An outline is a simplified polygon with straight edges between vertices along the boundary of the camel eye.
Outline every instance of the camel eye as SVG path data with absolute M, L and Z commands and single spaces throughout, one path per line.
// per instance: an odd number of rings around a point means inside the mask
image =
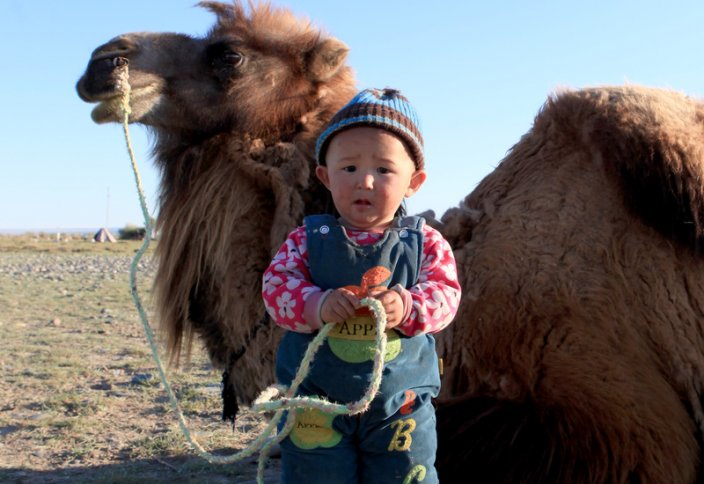
M 222 56 L 223 63 L 236 67 L 240 66 L 244 60 L 243 55 L 238 52 L 232 51 L 225 51 Z
M 226 84 L 243 74 L 246 58 L 237 45 L 225 42 L 217 42 L 208 46 L 205 53 L 205 60 L 215 78 L 222 83 Z
M 114 67 L 118 67 L 127 65 L 129 63 L 128 59 L 127 59 L 123 57 L 116 57 L 112 58 L 112 63 Z
M 217 43 L 208 47 L 207 56 L 210 62 L 214 67 L 218 66 L 223 67 L 237 67 L 241 65 L 244 60 L 244 55 L 240 52 L 236 50 L 224 43 Z

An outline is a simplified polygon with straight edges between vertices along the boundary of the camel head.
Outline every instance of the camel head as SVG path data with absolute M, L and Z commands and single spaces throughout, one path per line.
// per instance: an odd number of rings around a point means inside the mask
M 131 121 L 154 127 L 158 133 L 164 131 L 199 138 L 218 132 L 244 132 L 257 139 L 289 140 L 311 123 L 311 112 L 325 111 L 326 96 L 349 98 L 352 93 L 351 71 L 344 64 L 349 49 L 339 40 L 324 36 L 308 22 L 297 19 L 288 11 L 267 5 L 251 6 L 249 14 L 238 0 L 231 4 L 204 2 L 198 4 L 216 14 L 216 23 L 205 37 L 198 38 L 176 33 L 131 33 L 120 35 L 94 50 L 86 70 L 76 85 L 78 94 L 84 101 L 97 104 L 91 115 L 96 123 L 120 122 L 121 77 L 128 70 L 131 89 Z M 325 121 L 340 104 L 333 99 L 330 113 L 322 113 Z

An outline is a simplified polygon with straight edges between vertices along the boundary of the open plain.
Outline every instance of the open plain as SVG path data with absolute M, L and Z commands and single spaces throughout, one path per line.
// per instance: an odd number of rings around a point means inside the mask
M 20 236 L 0 236 L 0 464 L 0 482 L 40 483 L 45 482 L 253 482 L 257 464 L 253 458 L 237 465 L 212 465 L 190 451 L 161 383 L 155 362 L 129 290 L 129 267 L 141 242 L 93 243 L 89 237 L 31 234 Z M 196 342 L 190 361 L 169 370 L 169 378 L 193 433 L 206 449 L 228 455 L 246 446 L 263 429 L 263 420 L 246 409 L 241 410 L 234 428 L 220 419 L 220 375 L 210 367 L 206 356 Z M 150 248 L 139 267 L 138 286 L 146 307 L 150 308 L 150 296 L 154 267 Z M 269 460 L 266 482 L 276 482 L 277 459 Z M 150 310 L 151 327 L 157 327 Z

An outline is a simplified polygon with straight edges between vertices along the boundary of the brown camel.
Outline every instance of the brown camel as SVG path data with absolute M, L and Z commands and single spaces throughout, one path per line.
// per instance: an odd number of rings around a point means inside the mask
M 439 468 L 454 476 L 464 469 L 481 469 L 479 482 L 693 482 L 697 479 L 704 421 L 701 402 L 704 370 L 704 104 L 677 93 L 638 87 L 621 87 L 566 92 L 550 98 L 536 118 L 532 129 L 518 142 L 499 166 L 457 207 L 444 215 L 444 233 L 455 249 L 463 285 L 463 302 L 452 328 L 438 342 L 450 371 L 443 382 L 446 396 L 460 396 L 441 406 L 438 417 L 440 436 Z
M 161 235 L 156 254 L 159 261 L 155 287 L 160 322 L 166 330 L 170 352 L 177 360 L 183 346 L 189 349 L 194 331 L 202 340 L 215 367 L 228 371 L 238 399 L 249 403 L 273 378 L 274 351 L 281 333 L 267 319 L 261 297 L 261 275 L 288 232 L 298 224 L 305 213 L 324 210 L 328 197 L 325 188 L 311 179 L 314 143 L 325 122 L 355 93 L 351 71 L 344 64 L 348 48 L 337 39 L 322 37 L 319 31 L 285 11 L 261 7 L 246 16 L 242 4 L 202 3 L 217 15 L 217 23 L 205 39 L 175 34 L 125 34 L 94 50 L 88 70 L 76 87 L 85 101 L 99 102 L 92 115 L 97 123 L 121 120 L 115 89 L 121 71 L 128 68 L 132 93 L 131 120 L 151 127 L 155 137 L 155 160 L 161 172 L 158 230 Z
M 440 444 L 438 466 L 443 482 L 694 482 L 698 478 L 704 422 L 701 400 L 704 360 L 704 104 L 676 93 L 632 86 L 566 92 L 551 97 L 536 118 L 534 126 L 461 205 L 448 211 L 437 224 L 454 247 L 465 296 L 454 324 L 438 336 L 438 348 L 446 363 L 438 415 Z M 132 121 L 152 127 L 155 138 L 155 156 L 162 175 L 159 214 L 157 305 L 175 358 L 198 335 L 242 403 L 247 403 L 273 379 L 273 359 L 280 333 L 266 317 L 259 293 L 261 273 L 284 236 L 307 213 L 324 210 L 328 197 L 312 176 L 312 144 L 326 121 L 356 91 L 343 44 L 279 8 L 203 2 L 218 17 L 214 27 L 204 39 L 175 34 L 125 34 L 96 49 L 77 89 L 83 100 L 100 103 L 92 115 L 97 122 L 118 122 L 116 78 L 127 67 L 134 95 Z

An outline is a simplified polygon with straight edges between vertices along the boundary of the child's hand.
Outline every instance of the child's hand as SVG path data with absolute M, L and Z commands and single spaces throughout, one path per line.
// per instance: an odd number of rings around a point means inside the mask
M 394 328 L 400 324 L 404 313 L 403 300 L 398 292 L 380 286 L 374 288 L 369 291 L 370 296 L 380 301 L 386 313 L 387 320 L 386 329 Z
M 324 323 L 336 323 L 341 322 L 355 315 L 355 310 L 359 305 L 359 300 L 353 293 L 346 289 L 342 288 L 334 289 L 325 299 L 320 310 L 320 317 Z

